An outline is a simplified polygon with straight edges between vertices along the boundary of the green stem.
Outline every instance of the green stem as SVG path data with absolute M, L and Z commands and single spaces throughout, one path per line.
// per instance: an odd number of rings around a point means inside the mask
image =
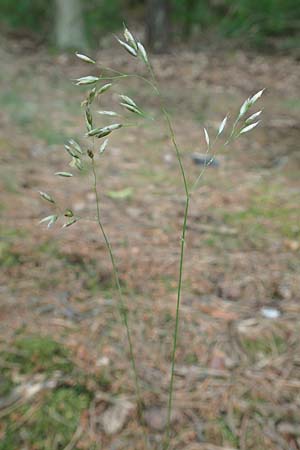
M 132 341 L 131 333 L 129 325 L 127 308 L 123 296 L 117 266 L 115 260 L 114 254 L 109 240 L 104 228 L 101 220 L 100 209 L 100 201 L 98 192 L 97 187 L 97 175 L 96 173 L 94 159 L 92 159 L 92 168 L 94 180 L 94 191 L 96 199 L 97 217 L 97 221 L 105 242 L 110 258 L 112 266 L 114 278 L 116 286 L 118 292 L 119 300 L 118 307 L 120 315 L 126 329 L 126 332 L 129 349 L 130 357 L 131 364 L 134 375 L 139 417 L 141 417 L 142 409 L 142 402 L 140 386 L 137 371 Z
M 162 95 L 158 87 L 154 72 L 150 63 L 149 62 L 148 66 L 153 82 L 151 84 L 154 88 L 160 100 L 161 110 L 166 120 L 173 146 L 174 147 L 182 178 L 185 192 L 185 205 L 182 229 L 180 250 L 179 271 L 177 290 L 176 310 L 174 331 L 173 336 L 173 343 L 171 359 L 170 381 L 169 388 L 169 392 L 167 410 L 167 418 L 166 437 L 163 449 L 168 450 L 170 445 L 171 437 L 171 420 L 173 400 L 174 382 L 176 355 L 179 330 L 181 297 L 183 272 L 184 268 L 184 258 L 185 244 L 190 198 L 190 194 L 187 179 L 185 172 L 179 147 L 177 143 L 172 123 L 169 115 L 164 105 Z
M 176 311 L 175 323 L 173 339 L 173 345 L 171 363 L 171 375 L 170 379 L 169 392 L 167 412 L 167 421 L 166 440 L 164 450 L 168 449 L 170 445 L 171 435 L 171 420 L 173 399 L 174 381 L 176 355 L 178 336 L 180 316 L 181 290 L 182 292 L 182 280 L 184 264 L 184 259 L 185 241 L 187 228 L 187 224 L 189 208 L 190 197 L 187 195 L 186 199 L 184 215 L 182 230 L 181 242 L 181 246 L 179 266 L 179 274 L 177 294 Z
M 142 76 L 134 74 L 122 74 L 118 71 L 114 71 L 117 75 L 109 79 L 112 79 L 135 77 L 141 79 L 152 87 L 160 100 L 160 108 L 165 118 L 176 155 L 182 178 L 185 192 L 185 206 L 183 220 L 180 249 L 179 272 L 177 290 L 176 310 L 171 361 L 170 379 L 167 412 L 167 418 L 166 437 L 164 445 L 164 450 L 168 450 L 170 445 L 171 437 L 171 420 L 173 400 L 174 382 L 176 355 L 179 330 L 181 297 L 182 289 L 182 283 L 184 267 L 184 261 L 185 243 L 190 200 L 190 192 L 183 164 L 180 150 L 176 140 L 175 134 L 169 114 L 164 106 L 163 97 L 158 87 L 158 84 L 152 67 L 149 62 L 147 65 L 152 81 Z

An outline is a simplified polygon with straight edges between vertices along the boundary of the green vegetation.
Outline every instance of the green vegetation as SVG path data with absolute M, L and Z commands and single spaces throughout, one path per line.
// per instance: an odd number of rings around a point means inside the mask
M 0 263 L 1 267 L 6 268 L 8 268 L 19 264 L 20 262 L 20 255 L 18 252 L 14 251 L 11 244 L 7 242 L 0 242 Z
M 91 395 L 85 386 L 85 380 L 86 376 L 76 369 L 71 360 L 68 350 L 49 336 L 27 335 L 20 333 L 9 350 L 0 352 L 1 370 L 0 397 L 5 397 L 10 394 L 12 388 L 16 385 L 14 381 L 16 373 L 23 376 L 34 383 L 34 374 L 43 374 L 50 378 L 57 370 L 62 375 L 71 375 L 77 378 L 74 386 L 61 383 L 54 390 L 46 391 L 34 404 L 30 401 L 12 406 L 2 420 L 2 437 L 0 443 L 0 450 L 11 450 L 17 448 L 34 448 L 38 450 L 45 450 L 62 449 L 69 443 L 78 427 L 80 418 L 83 411 L 88 408 Z M 99 375 L 95 381 L 99 384 L 107 386 L 109 382 L 106 376 Z
M 14 384 L 10 376 L 9 372 L 6 368 L 2 368 L 1 372 L 0 385 L 0 398 L 7 396 L 11 391 L 11 390 L 14 386 Z
M 268 38 L 278 37 L 285 37 L 282 48 L 296 48 L 299 43 L 300 3 L 298 0 L 222 0 L 215 2 L 208 0 L 171 0 L 173 21 L 184 39 L 188 38 L 191 34 L 196 35 L 204 31 L 213 30 L 216 35 L 237 38 L 247 45 L 252 44 L 266 47 L 269 43 Z M 145 1 L 136 2 L 121 0 L 92 0 L 88 2 L 82 2 L 82 6 L 84 22 L 90 44 L 95 42 L 106 33 L 116 30 L 122 26 L 122 17 L 130 16 L 137 17 L 144 15 Z M 43 0 L 20 0 L 16 3 L 9 0 L 0 0 L 0 13 L 1 21 L 11 28 L 28 30 L 51 41 L 53 37 L 54 9 L 54 0 L 49 1 Z
M 0 0 L 0 20 L 9 27 L 14 29 L 29 30 L 39 36 L 45 37 L 50 41 L 52 40 L 53 24 L 55 19 L 54 14 L 54 0 L 49 1 L 45 0 L 19 0 L 17 3 L 10 0 Z M 121 27 L 122 23 L 122 9 L 120 0 L 108 0 L 102 1 L 96 0 L 92 0 L 88 2 L 82 2 L 85 27 L 88 33 L 90 43 L 96 42 L 97 38 L 107 32 Z
M 290 38 L 289 44 L 294 47 L 299 40 L 300 4 L 297 0 L 226 0 L 215 2 L 214 7 L 209 0 L 202 0 L 201 2 L 196 0 L 173 0 L 174 6 L 174 18 L 182 27 L 183 33 L 187 38 L 193 30 L 205 30 L 213 27 L 216 32 L 229 37 L 241 38 L 247 36 L 248 43 L 257 44 L 262 46 L 266 45 L 266 37 L 287 36 Z
M 124 17 L 122 7 L 122 0 L 106 0 L 102 1 L 96 0 L 91 0 L 88 2 L 83 2 L 83 9 L 86 27 L 88 34 L 90 44 L 93 45 L 99 37 L 103 36 L 105 33 L 114 31 L 122 26 L 122 17 Z
M 33 448 L 37 450 L 44 450 L 63 449 L 68 445 L 78 427 L 80 418 L 83 411 L 88 408 L 89 400 L 89 396 L 86 392 L 82 392 L 76 387 L 62 387 L 46 394 L 38 407 L 26 405 L 19 408 L 15 413 L 10 415 L 5 421 L 6 429 L 4 437 L 0 443 L 0 450 L 10 450 L 18 448 Z M 21 426 L 14 420 L 17 416 L 21 422 Z M 23 423 L 24 419 L 27 419 L 25 424 Z
M 15 341 L 13 352 L 2 352 L 1 357 L 3 360 L 17 367 L 20 373 L 39 373 L 37 372 L 50 373 L 59 370 L 65 373 L 72 372 L 73 366 L 69 359 L 67 350 L 50 337 L 46 336 L 45 337 L 33 335 L 26 337 L 22 336 Z
M 49 29 L 47 31 L 47 22 L 51 15 L 51 9 L 53 9 L 51 3 L 44 0 L 21 0 L 16 3 L 9 0 L 0 0 L 0 14 L 2 21 L 12 28 L 18 28 L 34 30 L 44 35 Z
M 228 444 L 234 446 L 232 447 L 238 448 L 239 444 L 239 440 L 227 423 L 225 419 L 222 416 L 218 421 L 219 428 L 222 435 L 222 439 L 224 444 Z
M 278 355 L 283 353 L 287 350 L 287 345 L 285 339 L 281 336 L 271 331 L 268 335 L 264 336 L 246 337 L 241 340 L 242 346 L 249 357 L 253 362 L 257 361 L 263 357 Z
M 21 259 L 21 255 L 18 250 L 14 248 L 14 242 L 17 238 L 21 238 L 26 236 L 26 232 L 20 229 L 13 229 L 15 228 L 7 229 L 3 227 L 0 227 L 1 240 L 0 241 L 0 266 L 4 268 L 8 268 L 16 265 L 20 263 Z M 8 190 L 9 186 L 6 185 L 6 189 Z
M 67 138 L 65 134 L 55 129 L 45 122 L 46 123 L 39 124 L 41 125 L 34 130 L 33 130 L 36 138 L 40 139 L 50 146 L 53 145 L 58 145 L 65 141 L 66 141 Z
M 288 238 L 289 239 L 298 239 L 300 235 L 300 230 L 298 218 L 298 213 L 294 206 L 294 194 L 287 199 L 281 197 L 279 185 L 262 185 L 258 187 L 259 191 L 255 191 L 251 197 L 248 205 L 242 211 L 227 211 L 223 213 L 223 220 L 228 225 L 236 227 L 249 239 L 258 243 L 263 239 L 271 239 L 275 236 L 280 239 Z

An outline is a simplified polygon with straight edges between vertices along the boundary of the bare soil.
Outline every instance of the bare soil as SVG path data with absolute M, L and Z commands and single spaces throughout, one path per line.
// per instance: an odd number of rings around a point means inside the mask
M 96 71 L 70 55 L 52 55 L 43 50 L 26 48 L 17 42 L 3 39 L 0 50 L 1 69 L 0 76 L 1 235 L 0 248 L 1 271 L 0 310 L 1 360 L 5 381 L 9 386 L 0 399 L 0 449 L 144 449 L 143 429 L 147 434 L 151 450 L 162 448 L 174 321 L 184 195 L 180 174 L 165 123 L 159 113 L 157 100 L 148 86 L 134 79 L 121 81 L 105 98 L 98 109 L 115 109 L 118 104 L 117 92 L 127 94 L 157 119 L 146 126 L 130 127 L 114 133 L 102 158 L 97 159 L 102 218 L 116 256 L 128 308 L 144 403 L 144 417 L 138 417 L 125 331 L 119 316 L 109 257 L 95 221 L 81 221 L 68 228 L 61 229 L 62 221 L 49 230 L 37 222 L 51 213 L 51 205 L 41 199 L 37 191 L 50 192 L 64 209 L 71 207 L 78 215 L 94 219 L 95 199 L 90 171 L 69 179 L 54 177 L 55 171 L 70 170 L 63 145 L 70 137 L 84 141 L 84 122 L 80 108 L 84 91 L 73 86 L 70 80 Z M 300 356 L 299 331 L 300 229 L 299 196 L 300 88 L 299 63 L 291 57 L 245 53 L 241 51 L 212 52 L 208 49 L 201 53 L 181 52 L 153 58 L 153 64 L 171 115 L 189 179 L 194 180 L 202 169 L 191 160 L 194 152 L 205 152 L 203 125 L 214 135 L 223 117 L 229 112 L 232 119 L 245 98 L 265 87 L 262 125 L 225 150 L 216 148 L 217 167 L 207 167 L 197 192 L 193 194 L 187 235 L 180 331 L 176 367 L 172 449 L 184 450 L 293 450 L 300 449 Z M 125 72 L 144 73 L 144 69 L 119 50 L 103 49 L 96 57 L 101 63 Z M 60 356 L 50 351 L 53 371 L 41 344 L 38 350 L 25 347 L 29 339 L 52 339 L 67 351 L 72 371 L 58 364 Z M 124 409 L 124 402 L 129 404 L 116 430 L 110 434 L 103 418 L 115 403 Z M 69 410 L 60 409 L 65 397 L 52 407 L 49 402 L 61 391 L 75 393 Z M 27 383 L 36 384 L 49 382 L 30 397 Z M 276 319 L 265 317 L 263 308 L 273 308 L 279 313 Z M 16 402 L 9 399 L 16 386 L 24 386 Z M 49 430 L 43 438 L 43 426 Z M 49 424 L 48 417 L 57 417 Z M 80 411 L 74 419 L 74 409 Z

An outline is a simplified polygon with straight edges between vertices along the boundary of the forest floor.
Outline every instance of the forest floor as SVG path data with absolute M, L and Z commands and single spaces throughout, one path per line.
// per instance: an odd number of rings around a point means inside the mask
M 119 316 L 109 257 L 97 225 L 92 221 L 82 221 L 62 230 L 60 222 L 49 230 L 38 221 L 52 213 L 52 205 L 39 198 L 38 190 L 49 192 L 65 208 L 72 208 L 77 215 L 95 217 L 95 198 L 90 170 L 72 179 L 54 177 L 54 172 L 68 170 L 68 156 L 63 146 L 70 137 L 83 142 L 84 126 L 80 104 L 85 91 L 72 85 L 71 79 L 95 73 L 95 69 L 69 55 L 52 54 L 3 38 L 0 50 L 0 154 L 1 158 L 0 325 L 0 450 L 47 450 L 66 449 L 145 450 L 144 431 L 151 449 L 162 449 L 175 312 L 181 229 L 184 205 L 184 192 L 172 145 L 155 97 L 148 86 L 137 80 L 124 80 L 104 95 L 102 109 L 113 110 L 119 102 L 116 93 L 127 94 L 158 120 L 136 128 L 125 128 L 114 133 L 102 158 L 97 159 L 102 218 L 115 253 L 128 309 L 144 404 L 143 418 L 138 417 L 125 331 Z M 202 169 L 193 162 L 193 152 L 205 153 L 203 126 L 214 136 L 222 119 L 229 111 L 232 119 L 245 99 L 266 86 L 266 91 L 258 106 L 264 108 L 261 126 L 224 151 L 216 149 L 217 166 L 212 165 L 206 169 L 198 191 L 193 195 L 187 234 L 179 342 L 177 356 L 171 450 L 300 450 L 300 239 L 299 186 L 300 98 L 299 62 L 289 56 L 255 54 L 232 50 L 219 52 L 207 50 L 197 53 L 185 51 L 153 58 L 153 63 L 171 115 L 189 179 L 194 180 Z M 145 73 L 136 60 L 116 48 L 102 50 L 96 57 L 103 64 L 127 72 Z M 104 122 L 105 116 L 99 116 L 99 125 Z

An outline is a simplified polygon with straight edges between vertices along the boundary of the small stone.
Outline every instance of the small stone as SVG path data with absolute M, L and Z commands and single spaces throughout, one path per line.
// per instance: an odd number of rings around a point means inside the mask
M 96 366 L 99 367 L 108 366 L 110 362 L 109 358 L 106 356 L 104 356 L 100 358 L 96 361 Z
M 171 153 L 168 153 L 164 154 L 163 158 L 165 162 L 165 163 L 170 164 L 172 163 L 174 159 L 172 154 Z
M 133 411 L 135 407 L 132 403 L 126 400 L 122 399 L 123 400 L 117 400 L 115 404 L 106 409 L 101 418 L 101 421 L 105 434 L 110 435 L 117 433 L 122 430 L 130 415 Z
M 274 308 L 265 307 L 261 309 L 261 314 L 265 317 L 269 319 L 275 319 L 279 318 L 281 314 L 280 311 Z

